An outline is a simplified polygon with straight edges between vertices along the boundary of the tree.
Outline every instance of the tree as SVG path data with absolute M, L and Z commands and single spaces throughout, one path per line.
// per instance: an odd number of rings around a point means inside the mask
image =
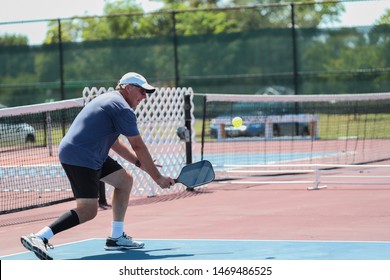
M 123 38 L 157 36 L 164 36 L 172 34 L 173 19 L 176 21 L 176 33 L 180 35 L 211 34 L 216 34 L 224 32 L 238 32 L 263 28 L 285 28 L 291 25 L 291 6 L 284 2 L 282 6 L 258 6 L 258 8 L 242 9 L 214 10 L 219 7 L 231 8 L 240 5 L 254 6 L 258 1 L 245 0 L 241 1 L 233 0 L 190 0 L 184 1 L 164 0 L 164 6 L 160 11 L 165 13 L 158 13 L 144 14 L 142 8 L 133 0 L 122 0 L 106 3 L 103 17 L 87 17 L 73 20 L 61 21 L 62 41 L 78 41 L 105 40 L 115 38 Z M 313 5 L 295 5 L 295 21 L 298 27 L 316 27 L 322 22 L 328 22 L 337 21 L 343 9 L 342 4 L 332 3 L 326 4 L 321 3 Z M 49 29 L 45 43 L 58 42 L 58 23 L 54 21 L 49 24 Z M 265 0 L 262 4 L 283 2 Z M 168 11 L 175 11 L 175 14 L 166 13 Z M 187 11 L 190 9 L 200 9 L 197 11 Z M 307 0 L 301 0 L 300 2 L 307 2 Z M 175 19 L 171 18 L 174 14 Z
M 388 10 L 385 10 L 383 15 L 376 21 L 376 24 L 380 25 L 381 24 L 390 24 L 390 9 L 386 9 Z
M 23 36 L 14 34 L 7 34 L 0 36 L 0 46 L 11 46 L 24 45 L 28 45 L 28 40 L 27 36 Z

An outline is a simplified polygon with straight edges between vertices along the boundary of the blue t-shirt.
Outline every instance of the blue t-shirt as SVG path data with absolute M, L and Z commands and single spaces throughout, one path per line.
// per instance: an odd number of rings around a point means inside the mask
M 110 149 L 120 135 L 131 136 L 139 135 L 136 115 L 119 92 L 113 91 L 99 96 L 85 106 L 75 119 L 59 146 L 59 158 L 62 163 L 79 166 L 86 167 L 97 170 L 101 168 L 108 155 Z

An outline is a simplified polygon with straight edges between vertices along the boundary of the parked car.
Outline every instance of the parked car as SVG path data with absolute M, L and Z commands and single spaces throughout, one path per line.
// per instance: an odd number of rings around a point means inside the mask
M 9 143 L 11 144 L 16 143 L 20 143 L 35 142 L 36 139 L 35 134 L 35 129 L 30 125 L 24 122 L 18 117 L 7 117 L 1 118 L 0 116 L 0 143 Z M 0 109 L 5 108 L 4 104 Z
M 253 118 L 255 116 L 244 116 L 240 115 L 244 123 L 239 127 L 234 127 L 231 122 L 233 117 L 229 116 L 219 116 L 211 120 L 210 127 L 210 136 L 216 138 L 225 137 L 249 137 L 264 136 L 265 127 L 263 123 L 256 122 Z M 225 135 L 218 135 L 219 132 L 223 124 Z
M 293 115 L 298 113 L 294 103 L 268 102 L 261 103 L 245 102 L 238 102 L 233 104 L 229 110 L 229 115 L 224 114 L 210 120 L 210 136 L 215 138 L 234 137 L 262 137 L 266 136 L 265 127 L 265 117 L 270 116 Z M 309 130 L 307 124 L 297 123 L 274 123 L 272 129 L 272 136 L 297 135 L 307 136 Z M 262 95 L 287 95 L 294 94 L 293 90 L 289 88 L 281 86 L 272 86 L 259 89 L 255 94 Z M 232 118 L 239 116 L 243 119 L 243 125 L 239 127 L 233 127 L 231 123 Z M 224 127 L 224 131 L 221 130 L 221 123 Z M 218 135 L 222 133 L 225 135 Z

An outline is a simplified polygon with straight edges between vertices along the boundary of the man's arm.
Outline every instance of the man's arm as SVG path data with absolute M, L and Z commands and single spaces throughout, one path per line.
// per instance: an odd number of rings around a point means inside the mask
M 135 153 L 130 149 L 118 138 L 111 148 L 114 151 L 123 158 L 127 161 L 133 164 L 135 164 L 138 159 Z
M 163 188 L 167 188 L 174 184 L 174 180 L 168 177 L 162 176 L 154 162 L 152 158 L 148 149 L 143 141 L 142 137 L 140 135 L 127 138 L 129 142 L 132 147 L 133 151 L 119 139 L 115 142 L 112 148 L 116 153 L 126 160 L 134 164 L 138 159 L 141 164 L 141 168 L 147 172 L 151 177 L 159 186 Z

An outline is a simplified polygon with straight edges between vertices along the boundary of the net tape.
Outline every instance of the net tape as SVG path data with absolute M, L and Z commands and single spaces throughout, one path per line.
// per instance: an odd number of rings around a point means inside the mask
M 326 102 L 349 101 L 362 101 L 385 100 L 390 98 L 390 91 L 385 93 L 373 93 L 351 94 L 331 94 L 303 95 L 255 95 L 233 94 L 216 94 L 212 93 L 204 94 L 208 102 L 218 101 L 231 102 L 238 102 L 242 101 L 249 102 Z

